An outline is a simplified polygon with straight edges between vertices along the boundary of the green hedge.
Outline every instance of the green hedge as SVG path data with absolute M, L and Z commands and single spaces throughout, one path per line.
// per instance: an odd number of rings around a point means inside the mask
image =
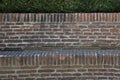
M 34 13 L 61 13 L 65 12 L 63 13 L 70 12 L 120 12 L 120 0 L 0 0 L 0 12 L 7 12 L 11 13 L 12 11 L 12 13 L 16 12 L 29 13 L 29 12 Z

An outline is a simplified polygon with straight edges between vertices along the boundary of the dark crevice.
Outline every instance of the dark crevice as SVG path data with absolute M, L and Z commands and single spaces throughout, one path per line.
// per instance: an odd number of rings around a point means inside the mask
M 23 51 L 23 49 L 19 47 L 20 48 L 11 48 L 8 47 L 0 49 L 0 51 Z

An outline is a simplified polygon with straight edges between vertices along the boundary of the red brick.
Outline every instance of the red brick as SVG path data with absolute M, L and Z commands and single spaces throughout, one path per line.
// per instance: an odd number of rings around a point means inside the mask
M 119 34 L 119 29 L 115 28 L 111 29 L 110 30 L 111 34 L 113 32 L 118 32 Z
M 5 47 L 7 45 L 3 44 L 0 44 L 0 47 Z
M 11 23 L 13 22 L 9 23 L 6 23 L 6 25 L 15 25 L 15 23 Z
M 104 32 L 103 35 L 111 35 L 111 32 Z
M 71 73 L 62 73 L 63 78 L 65 76 L 73 76 L 73 74 Z
M 108 72 L 119 72 L 120 70 L 118 69 L 110 68 L 112 69 L 108 69 Z
M 49 36 L 45 36 L 44 35 L 40 36 L 40 38 L 49 38 Z
M 38 72 L 48 72 L 46 73 L 50 72 L 54 72 L 56 70 L 52 69 L 45 69 L 43 70 L 38 70 Z
M 84 35 L 92 35 L 92 33 L 90 32 L 84 32 Z
M 3 70 L 5 71 L 0 71 L 0 74 L 15 74 L 15 71 L 14 70 L 12 71 L 7 70 L 9 71 L 7 71 Z
M 108 70 L 106 69 L 98 69 L 99 72 L 106 72 Z
M 14 40 L 11 39 L 9 40 L 5 40 L 6 43 L 19 43 L 23 41 L 21 40 L 16 40 L 12 39 Z
M 16 44 L 7 44 L 7 46 L 16 46 Z
M 35 78 L 27 78 L 24 80 L 35 80 Z
M 60 39 L 44 39 L 41 41 L 46 42 L 60 42 Z
M 45 33 L 43 32 L 39 32 L 41 31 L 35 33 L 38 34 L 43 35 Z
M 98 36 L 98 38 L 106 38 L 108 36 Z
M 35 69 L 39 67 L 37 66 L 25 66 L 21 67 L 21 69 Z
M 60 38 L 68 38 L 68 36 L 62 35 L 60 35 Z
M 54 77 L 58 76 L 61 76 L 61 73 L 55 73 L 51 74 L 51 76 L 56 76 Z
M 88 72 L 98 72 L 98 69 L 96 68 L 92 69 L 88 69 Z
M 81 42 L 93 42 L 95 40 L 81 40 Z
M 79 39 L 64 39 L 61 41 L 66 42 L 79 42 Z
M 62 67 L 57 65 L 55 66 L 50 65 L 48 66 L 41 66 L 41 68 L 46 68 L 44 69 L 51 68 L 49 69 L 53 68 L 51 69 L 60 68 Z
M 75 72 L 75 70 L 73 69 L 57 69 L 56 72 Z
M 94 73 L 95 76 L 99 76 L 104 75 L 104 73 L 100 72 L 95 73 L 97 72 Z
M 0 79 L 5 78 L 8 76 L 6 75 L 0 75 Z
M 36 73 L 36 70 L 21 70 L 16 72 L 19 74 L 28 73 Z
M 83 69 L 78 69 L 78 72 L 87 72 L 87 69 L 81 68 Z
M 2 29 L 6 29 L 5 28 L 7 29 L 11 27 L 8 25 L 6 26 L 1 26 Z
M 90 76 L 94 74 L 91 73 L 84 73 L 81 75 L 87 76 L 85 75 Z
M 77 36 L 68 36 L 71 38 L 77 38 Z
M 108 38 L 115 39 L 117 39 L 117 36 L 108 36 Z
M 101 32 L 110 32 L 110 29 L 106 28 L 101 28 Z
M 106 73 L 105 71 L 104 75 L 107 76 L 114 76 L 114 73 L 109 72 L 111 73 Z
M 7 32 L 6 34 L 7 36 L 11 36 L 15 35 L 15 32 Z
M 29 77 L 29 74 L 24 74 L 24 73 L 20 75 L 18 76 L 20 77 Z
M 65 33 L 63 32 L 56 32 L 53 34 L 62 35 Z
M 120 73 L 115 73 L 114 75 L 119 77 L 120 75 Z
M 77 69 L 82 68 L 82 66 L 80 65 L 62 65 L 61 68 L 65 69 L 69 68 L 67 69 L 71 68 L 69 69 L 76 68 Z M 80 70 L 81 70 L 82 69 L 80 69 Z
M 51 38 L 58 38 L 58 36 L 48 36 Z
M 46 78 L 38 78 L 35 80 L 46 80 Z
M 74 73 L 71 75 L 76 76 L 81 76 L 83 74 L 79 73 Z
M 102 80 L 103 79 L 107 79 L 107 77 L 98 77 L 98 79 Z
M 12 32 L 14 30 L 10 29 L 4 29 L 1 31 L 8 32 Z
M 102 35 L 102 33 L 100 32 L 95 32 L 92 34 L 97 35 Z
M 56 80 L 58 78 L 46 78 L 46 80 Z
M 88 36 L 81 35 L 81 36 L 78 37 L 80 38 L 87 38 Z
M 62 31 L 62 29 L 54 29 L 53 27 L 53 31 Z
M 29 76 L 35 77 L 39 77 L 41 75 L 39 74 L 30 74 Z
M 88 26 L 88 28 L 98 28 L 95 26 Z
M 39 75 L 42 77 L 49 77 L 51 75 L 47 73 L 43 73 Z

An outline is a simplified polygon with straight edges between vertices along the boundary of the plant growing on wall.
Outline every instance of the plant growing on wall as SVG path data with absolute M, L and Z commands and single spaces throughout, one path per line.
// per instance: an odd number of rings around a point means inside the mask
M 69 12 L 118 12 L 120 11 L 119 6 L 120 8 L 120 1 L 118 0 L 1 0 L 0 3 L 0 12 L 25 12 L 30 13 L 28 12 L 37 13 L 54 13 L 52 12 L 56 13 L 61 12 L 61 13 L 64 12 L 64 13 Z

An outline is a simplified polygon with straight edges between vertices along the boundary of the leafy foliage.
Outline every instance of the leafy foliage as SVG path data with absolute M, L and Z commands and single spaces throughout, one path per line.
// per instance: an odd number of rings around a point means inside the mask
M 23 12 L 28 13 L 30 12 L 35 13 L 61 13 L 65 12 L 63 13 L 70 12 L 120 12 L 120 0 L 0 0 L 0 12 L 12 12 L 12 13 L 16 12 L 18 13 L 22 12 L 23 14 Z

